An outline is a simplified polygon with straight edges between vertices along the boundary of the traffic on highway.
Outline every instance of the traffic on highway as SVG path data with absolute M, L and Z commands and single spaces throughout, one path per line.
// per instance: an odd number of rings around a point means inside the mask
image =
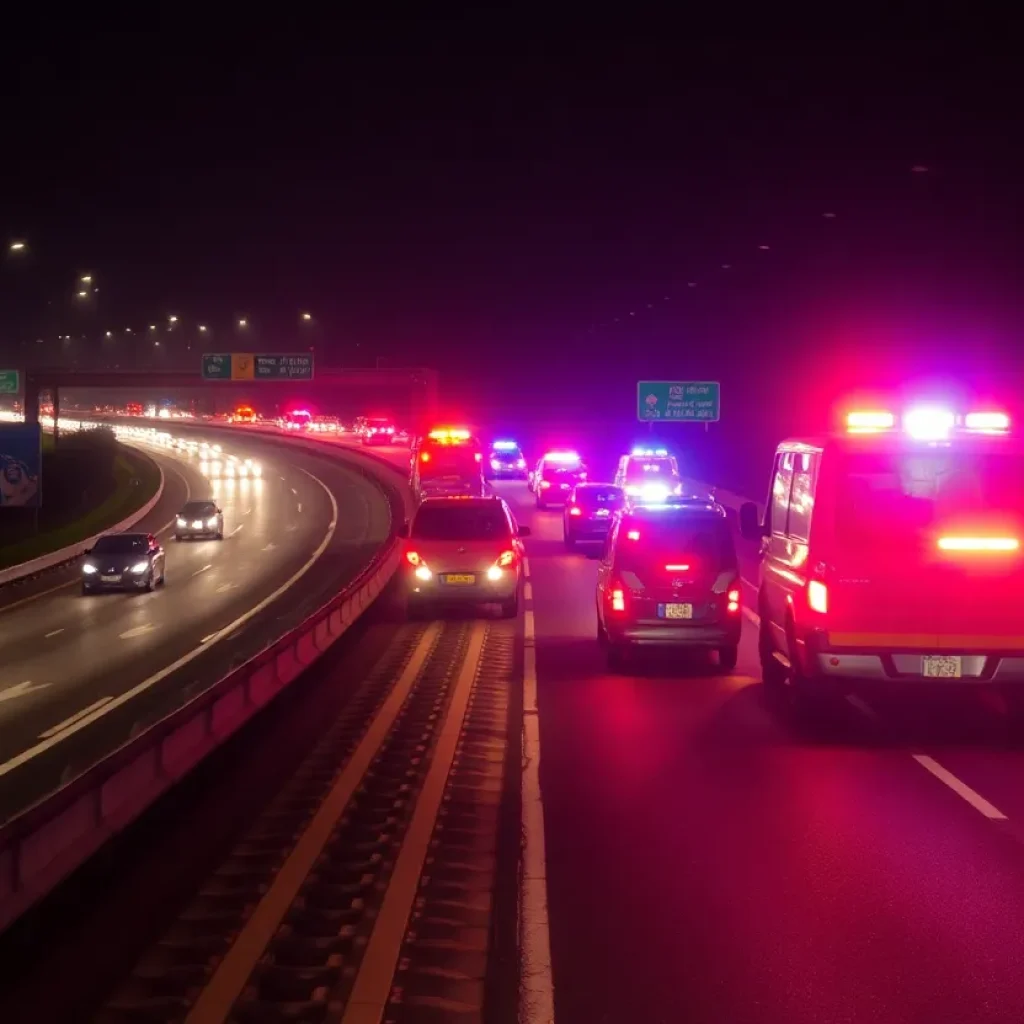
M 1020 735 L 1024 649 L 1015 603 L 1024 523 L 1020 444 L 1011 418 L 999 409 L 918 405 L 845 410 L 831 431 L 781 441 L 764 471 L 766 503 L 685 476 L 685 440 L 643 440 L 614 457 L 566 447 L 535 451 L 507 436 L 486 440 L 462 423 L 436 423 L 408 443 L 378 443 L 380 424 L 331 431 L 269 423 L 119 425 L 120 437 L 152 454 L 166 475 L 164 498 L 139 530 L 103 540 L 64 574 L 0 592 L 5 664 L 18 667 L 0 691 L 0 798 L 9 817 L 65 780 L 70 766 L 103 755 L 265 641 L 252 632 L 299 621 L 351 574 L 389 542 L 399 554 L 390 587 L 301 685 L 297 701 L 205 776 L 204 790 L 163 815 L 165 841 L 180 852 L 178 895 L 142 891 L 130 878 L 111 892 L 136 908 L 115 915 L 126 935 L 85 980 L 70 963 L 81 949 L 21 952 L 26 981 L 0 1003 L 5 1018 L 24 1009 L 37 971 L 71 970 L 78 988 L 47 997 L 54 1019 L 124 1019 L 167 1001 L 154 1019 L 215 1020 L 328 1010 L 339 1020 L 391 1019 L 442 1000 L 497 1020 L 510 1003 L 529 1021 L 782 1020 L 1011 1020 L 1024 889 Z M 163 852 L 129 850 L 135 878 L 159 869 Z M 107 914 L 68 882 L 87 931 Z M 238 821 L 228 825 L 240 778 L 253 780 Z M 404 486 L 405 499 L 387 498 L 374 477 Z M 197 821 L 213 821 L 209 843 L 194 841 Z M 151 913 L 163 936 L 137 922 Z M 281 763 L 259 757 L 271 743 Z

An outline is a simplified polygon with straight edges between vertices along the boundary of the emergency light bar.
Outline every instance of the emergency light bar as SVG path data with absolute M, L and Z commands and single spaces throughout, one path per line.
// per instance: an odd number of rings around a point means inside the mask
M 668 457 L 668 451 L 664 448 L 638 448 L 633 449 L 631 453 L 631 457 Z
M 580 462 L 580 456 L 575 452 L 549 452 L 544 457 L 544 462 L 571 464 Z
M 518 445 L 516 442 L 507 440 L 501 440 L 499 441 L 495 441 L 492 447 L 496 451 L 514 451 L 518 450 Z
M 970 537 L 948 536 L 938 538 L 938 546 L 940 550 L 951 552 L 994 553 L 1009 553 L 1018 551 L 1020 546 L 1019 540 L 1015 538 L 1003 537 Z
M 459 441 L 465 441 L 470 439 L 471 435 L 469 430 L 461 429 L 440 429 L 429 432 L 428 439 L 449 443 Z
M 918 407 L 904 413 L 901 422 L 902 431 L 917 440 L 939 441 L 948 439 L 958 428 L 968 432 L 998 434 L 1007 433 L 1011 425 L 1010 416 L 1000 412 L 972 412 L 960 417 L 950 410 L 939 407 Z M 877 433 L 891 431 L 896 428 L 896 417 L 892 412 L 880 410 L 852 411 L 846 417 L 847 432 L 853 434 Z

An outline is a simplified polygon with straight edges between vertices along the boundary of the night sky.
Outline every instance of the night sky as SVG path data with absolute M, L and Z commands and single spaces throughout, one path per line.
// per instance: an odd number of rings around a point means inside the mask
M 606 411 L 630 423 L 637 377 L 720 378 L 734 428 L 819 414 L 853 372 L 891 382 L 934 371 L 984 379 L 1019 363 L 1022 267 L 1019 192 L 1024 170 L 1018 127 L 1022 75 L 994 37 L 976 52 L 951 41 L 907 44 L 682 42 L 664 26 L 578 24 L 545 40 L 513 20 L 248 27 L 208 35 L 183 15 L 131 29 L 99 19 L 11 43 L 6 59 L 0 234 L 28 242 L 24 258 L 6 257 L 0 278 L 0 343 L 7 359 L 192 362 L 190 326 L 203 321 L 223 341 L 240 315 L 263 350 L 315 345 L 319 360 L 337 365 L 372 365 L 375 358 L 438 367 L 449 400 L 532 422 L 553 405 L 570 420 Z M 173 313 L 182 318 L 157 355 L 138 336 Z M 77 302 L 75 280 L 92 273 L 100 293 Z

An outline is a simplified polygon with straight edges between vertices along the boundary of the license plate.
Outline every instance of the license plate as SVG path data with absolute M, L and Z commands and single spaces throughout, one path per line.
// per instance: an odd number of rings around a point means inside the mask
M 471 585 L 475 583 L 475 575 L 469 574 L 449 574 L 444 577 L 445 584 L 466 585 Z
M 692 604 L 686 603 L 668 603 L 663 606 L 663 617 L 667 619 L 680 620 L 688 620 L 693 618 L 693 608 Z
M 924 656 L 922 660 L 922 675 L 929 678 L 962 678 L 962 660 L 960 656 Z
M 100 577 L 102 582 L 117 582 L 121 579 L 119 575 L 104 575 Z

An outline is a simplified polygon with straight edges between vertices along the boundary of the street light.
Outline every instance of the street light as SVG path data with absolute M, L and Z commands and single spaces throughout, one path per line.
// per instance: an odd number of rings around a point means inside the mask
M 206 333 L 207 329 L 206 325 L 202 324 L 198 325 L 198 331 Z
M 9 252 L 23 252 L 26 248 L 26 243 L 23 241 L 12 241 L 9 246 Z
M 155 331 L 157 329 L 155 324 L 151 324 L 149 327 L 150 332 L 151 331 Z
M 126 328 L 125 329 L 125 333 L 128 334 L 132 333 L 131 329 L 132 328 L 128 327 Z
M 105 336 L 109 338 L 110 337 L 112 337 L 112 331 L 108 330 L 105 332 Z
M 178 317 L 175 315 L 170 315 L 168 319 L 171 324 L 175 323 L 178 321 Z
M 240 318 L 238 321 L 238 326 L 241 328 L 247 328 L 247 320 L 244 318 Z
M 93 279 L 91 275 L 83 275 L 80 279 L 82 284 L 91 284 Z
M 312 314 L 308 312 L 303 312 L 301 315 L 302 320 L 307 322 L 312 320 Z
M 89 293 L 85 290 L 83 290 L 78 292 L 78 297 L 81 298 L 87 298 Z

